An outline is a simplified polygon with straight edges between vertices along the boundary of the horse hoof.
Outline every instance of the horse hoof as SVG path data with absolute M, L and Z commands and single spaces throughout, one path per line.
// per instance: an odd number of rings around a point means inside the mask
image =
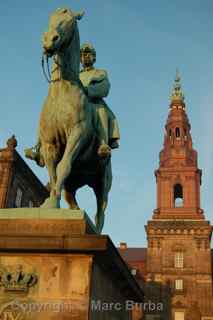
M 41 208 L 47 209 L 60 208 L 60 199 L 56 197 L 52 198 L 54 197 L 51 197 L 47 198 L 41 206 Z
M 45 165 L 44 159 L 43 158 L 39 152 L 33 150 L 33 148 L 29 148 L 24 150 L 25 154 L 25 157 L 36 162 L 40 167 L 44 167 Z

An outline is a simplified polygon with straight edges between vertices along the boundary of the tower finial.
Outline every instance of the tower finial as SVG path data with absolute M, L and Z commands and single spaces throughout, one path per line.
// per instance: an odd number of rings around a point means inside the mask
M 180 74 L 178 68 L 176 68 L 176 76 L 175 81 L 179 81 L 179 83 L 181 79 Z
M 176 74 L 175 81 L 172 92 L 171 96 L 170 100 L 171 98 L 171 103 L 177 101 L 184 102 L 184 95 L 182 91 L 181 84 L 181 79 L 180 74 L 178 69 L 176 69 Z
M 12 150 L 14 150 L 17 146 L 17 141 L 15 135 L 11 135 L 13 136 L 7 140 L 7 147 Z

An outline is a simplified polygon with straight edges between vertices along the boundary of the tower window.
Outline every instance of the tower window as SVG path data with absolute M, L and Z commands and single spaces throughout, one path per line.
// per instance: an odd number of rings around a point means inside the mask
M 183 279 L 176 279 L 175 282 L 175 289 L 178 290 L 183 290 Z
M 185 319 L 185 315 L 183 311 L 175 311 L 174 315 L 174 319 L 177 320 L 184 320 Z
M 176 138 L 180 138 L 180 128 L 177 127 L 175 130 L 175 132 Z
M 173 130 L 169 129 L 169 134 L 170 140 L 172 137 L 172 131 Z
M 131 274 L 134 276 L 138 275 L 137 274 L 137 269 L 133 268 L 131 271 Z
M 174 206 L 177 207 L 183 207 L 183 189 L 181 184 L 176 184 L 174 187 Z
M 183 256 L 183 252 L 177 252 L 175 253 L 174 262 L 175 268 L 183 268 L 184 257 Z

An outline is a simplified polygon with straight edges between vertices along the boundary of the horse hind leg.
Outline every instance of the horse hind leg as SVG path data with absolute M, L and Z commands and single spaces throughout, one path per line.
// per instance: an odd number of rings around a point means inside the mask
M 111 165 L 109 163 L 105 169 L 104 175 L 98 178 L 96 183 L 93 189 L 95 193 L 97 202 L 97 212 L 95 218 L 96 228 L 98 233 L 101 234 L 104 225 L 105 217 L 105 212 L 108 202 L 108 195 L 111 187 L 112 181 Z
M 108 202 L 108 195 L 111 188 L 112 182 L 112 177 L 111 162 L 109 159 L 108 161 L 103 168 L 102 172 L 99 177 L 97 177 L 96 183 L 93 189 L 95 193 L 97 202 L 97 212 L 95 218 L 96 226 L 98 234 L 99 233 L 101 233 L 104 225 L 105 217 L 105 212 Z
M 80 209 L 76 200 L 75 194 L 77 193 L 74 191 L 70 191 L 66 190 L 66 187 L 64 190 L 64 196 L 65 200 L 68 204 L 70 209 L 73 210 L 78 210 Z
M 105 211 L 107 206 L 108 200 L 108 193 L 105 192 L 103 186 L 97 186 L 94 188 L 95 196 L 96 194 L 97 206 L 97 212 L 95 217 L 95 221 L 96 227 L 98 233 L 101 234 L 104 225 L 105 217 Z

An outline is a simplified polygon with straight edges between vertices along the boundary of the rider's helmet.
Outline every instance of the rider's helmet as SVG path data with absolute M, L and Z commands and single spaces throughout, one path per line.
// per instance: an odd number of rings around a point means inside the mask
M 85 52 L 90 52 L 93 56 L 94 60 L 93 62 L 97 61 L 96 60 L 96 51 L 92 44 L 88 43 L 85 43 L 81 46 L 80 50 L 80 54 L 84 53 Z

